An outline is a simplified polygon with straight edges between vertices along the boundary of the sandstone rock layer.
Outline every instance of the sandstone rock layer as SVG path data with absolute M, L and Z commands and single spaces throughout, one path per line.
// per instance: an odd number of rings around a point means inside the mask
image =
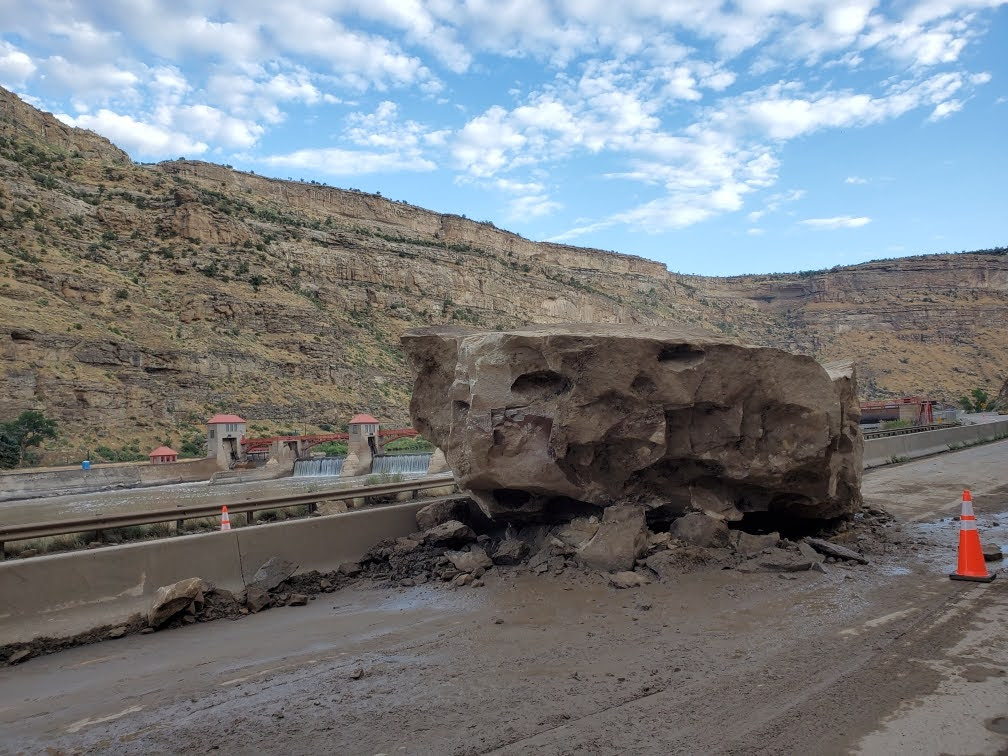
M 835 518 L 859 508 L 863 448 L 853 367 L 849 364 L 820 365 L 814 359 L 773 349 L 746 346 L 703 331 L 578 324 L 539 326 L 490 333 L 443 326 L 409 331 L 402 340 L 415 381 L 411 412 L 415 428 L 444 451 L 460 485 L 469 491 L 490 517 L 507 520 L 557 520 L 574 513 L 617 504 L 644 505 L 652 519 L 697 511 L 728 520 L 740 520 L 746 513 L 767 512 L 805 518 Z

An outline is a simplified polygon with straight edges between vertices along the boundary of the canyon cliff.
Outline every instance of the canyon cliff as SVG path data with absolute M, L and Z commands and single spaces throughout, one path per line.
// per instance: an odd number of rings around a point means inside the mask
M 253 434 L 340 425 L 361 409 L 393 425 L 407 425 L 410 381 L 398 336 L 411 327 L 448 324 L 507 329 L 530 323 L 583 322 L 700 327 L 752 344 L 777 347 L 820 359 L 854 358 L 864 396 L 920 394 L 951 401 L 979 385 L 995 393 L 1008 376 L 1008 259 L 1003 250 L 887 260 L 808 273 L 714 278 L 676 274 L 657 262 L 607 251 L 531 241 L 493 226 L 360 192 L 311 183 L 277 180 L 189 159 L 139 165 L 107 140 L 91 132 L 70 128 L 0 88 L 0 420 L 26 409 L 42 409 L 60 422 L 61 438 L 48 449 L 47 461 L 68 459 L 100 444 L 177 442 L 219 409 L 244 415 Z

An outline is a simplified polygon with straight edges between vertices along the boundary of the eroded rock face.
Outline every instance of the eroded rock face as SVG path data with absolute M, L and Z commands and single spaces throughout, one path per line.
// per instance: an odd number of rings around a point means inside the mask
M 851 364 L 820 365 L 814 359 L 773 349 L 744 346 L 706 332 L 607 325 L 551 325 L 496 332 L 440 327 L 409 331 L 402 340 L 416 382 L 410 409 L 415 427 L 444 451 L 460 485 L 469 491 L 490 517 L 507 520 L 554 520 L 616 504 L 643 505 L 652 520 L 698 510 L 718 519 L 738 520 L 747 512 L 772 512 L 807 518 L 834 518 L 859 507 L 863 444 L 860 430 L 855 378 Z

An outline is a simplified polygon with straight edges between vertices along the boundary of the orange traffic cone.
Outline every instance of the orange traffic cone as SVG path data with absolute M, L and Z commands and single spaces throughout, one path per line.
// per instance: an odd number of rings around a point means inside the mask
M 222 506 L 221 523 L 221 531 L 227 531 L 231 529 L 230 520 L 227 507 L 226 505 Z M 981 559 L 982 561 L 982 554 Z
M 988 574 L 976 525 L 972 504 L 972 498 L 969 490 L 964 490 L 962 498 L 962 507 L 960 521 L 960 529 L 957 571 L 949 575 L 950 579 L 981 582 L 992 582 L 997 574 Z

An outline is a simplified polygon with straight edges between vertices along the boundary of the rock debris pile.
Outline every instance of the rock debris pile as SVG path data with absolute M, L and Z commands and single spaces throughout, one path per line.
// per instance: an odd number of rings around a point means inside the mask
M 612 525 L 602 510 L 613 505 L 642 506 L 650 523 L 666 523 L 694 511 L 732 522 L 761 513 L 815 521 L 848 516 L 859 509 L 863 448 L 855 376 L 851 363 L 818 364 L 814 359 L 769 348 L 746 346 L 707 332 L 608 325 L 534 325 L 510 331 L 482 332 L 452 327 L 436 327 L 409 331 L 401 338 L 415 381 L 410 410 L 415 428 L 443 450 L 461 488 L 470 492 L 488 518 L 518 524 L 558 522 L 579 515 L 597 515 L 604 534 Z
M 406 586 L 445 582 L 455 587 L 483 585 L 487 573 L 494 569 L 524 569 L 538 575 L 562 575 L 566 572 L 601 575 L 616 588 L 629 588 L 656 580 L 673 583 L 679 575 L 701 568 L 735 569 L 741 572 L 795 572 L 811 570 L 825 572 L 825 562 L 869 563 L 865 556 L 842 543 L 853 533 L 848 520 L 832 524 L 830 538 L 787 539 L 776 532 L 754 534 L 730 527 L 726 522 L 695 511 L 675 520 L 670 529 L 656 532 L 648 528 L 644 507 L 624 505 L 605 508 L 601 516 L 578 517 L 558 525 L 535 524 L 499 526 L 491 524 L 489 532 L 478 532 L 486 523 L 467 521 L 468 515 L 435 503 L 419 511 L 417 518 L 423 529 L 412 535 L 380 542 L 360 562 L 361 575 Z M 892 519 L 883 510 L 861 511 L 857 517 L 881 528 Z

